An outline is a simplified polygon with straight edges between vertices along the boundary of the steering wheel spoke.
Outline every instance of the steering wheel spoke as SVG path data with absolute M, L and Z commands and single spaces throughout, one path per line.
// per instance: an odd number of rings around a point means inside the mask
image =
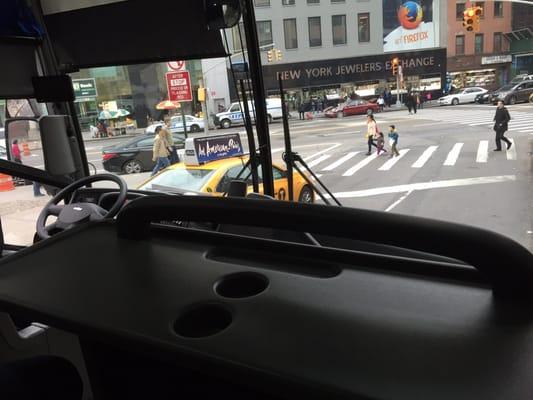
M 46 226 L 45 227 L 46 232 L 49 234 L 54 230 L 58 228 L 58 226 L 57 222 L 54 222 Z
M 59 215 L 65 206 L 57 204 L 53 204 L 48 207 L 48 210 L 51 216 L 59 216 Z

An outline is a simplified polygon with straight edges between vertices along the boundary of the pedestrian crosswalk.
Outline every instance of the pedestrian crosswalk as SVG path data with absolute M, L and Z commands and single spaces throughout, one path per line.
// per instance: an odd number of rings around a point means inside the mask
M 433 120 L 456 124 L 466 125 L 474 127 L 483 127 L 492 128 L 494 123 L 493 120 L 496 109 L 486 108 L 466 111 L 462 109 L 456 109 L 453 107 L 435 107 L 421 112 L 417 114 L 416 118 Z M 528 133 L 533 135 L 533 112 L 518 111 L 510 110 L 511 120 L 508 127 L 508 131 L 513 132 Z
M 345 177 L 350 177 L 364 169 L 371 169 L 384 172 L 393 170 L 397 168 L 406 168 L 420 169 L 430 164 L 438 163 L 445 167 L 455 167 L 459 160 L 465 159 L 473 164 L 485 164 L 496 158 L 503 161 L 517 161 L 517 145 L 515 140 L 511 139 L 512 144 L 511 148 L 503 151 L 506 155 L 494 154 L 489 148 L 489 140 L 483 140 L 466 143 L 462 142 L 443 145 L 432 145 L 425 147 L 399 149 L 400 156 L 389 158 L 389 153 L 378 156 L 376 152 L 368 156 L 363 151 L 339 152 L 332 148 L 330 152 L 323 152 L 316 156 L 309 156 L 307 164 L 313 171 L 322 173 L 339 174 Z

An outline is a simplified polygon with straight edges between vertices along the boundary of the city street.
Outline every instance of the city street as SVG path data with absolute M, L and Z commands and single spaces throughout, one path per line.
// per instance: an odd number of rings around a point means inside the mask
M 507 135 L 514 143 L 509 151 L 493 152 L 494 144 L 493 118 L 495 107 L 487 105 L 465 105 L 422 109 L 415 115 L 408 115 L 407 110 L 375 114 L 378 126 L 386 135 L 390 124 L 396 125 L 399 136 L 400 157 L 390 159 L 387 154 L 366 156 L 366 116 L 357 116 L 338 119 L 318 119 L 310 121 L 290 120 L 293 149 L 304 158 L 310 167 L 345 206 L 363 208 L 439 219 L 472 225 L 489 229 L 511 237 L 533 251 L 532 198 L 533 105 L 521 104 L 508 107 L 512 118 Z M 104 172 L 101 161 L 103 148 L 130 139 L 118 138 L 87 141 L 86 146 L 88 160 L 94 164 L 99 172 Z M 270 125 L 273 159 L 279 162 L 284 148 L 282 123 L 276 122 Z M 134 188 L 148 177 L 149 173 L 123 175 L 130 188 Z M 247 144 L 243 126 L 224 130 L 210 131 L 210 135 L 241 132 L 242 142 Z M 42 167 L 42 158 L 37 152 L 23 161 L 28 164 Z M 31 198 L 31 187 L 16 188 L 19 193 L 25 189 Z

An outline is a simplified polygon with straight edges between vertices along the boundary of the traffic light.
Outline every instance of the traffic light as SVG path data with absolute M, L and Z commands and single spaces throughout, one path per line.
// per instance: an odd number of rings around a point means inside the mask
M 282 59 L 282 54 L 281 50 L 277 49 L 279 50 L 276 50 L 276 59 L 279 61 L 283 60 Z
M 483 12 L 483 8 L 479 6 L 471 7 L 465 9 L 463 19 L 463 27 L 469 32 L 475 31 L 475 32 L 479 31 L 480 19 Z
M 392 59 L 392 69 L 393 75 L 397 75 L 398 73 L 398 72 L 400 61 L 398 57 L 396 57 Z
M 270 63 L 273 61 L 273 55 L 274 55 L 272 50 L 268 50 L 267 53 L 267 62 Z

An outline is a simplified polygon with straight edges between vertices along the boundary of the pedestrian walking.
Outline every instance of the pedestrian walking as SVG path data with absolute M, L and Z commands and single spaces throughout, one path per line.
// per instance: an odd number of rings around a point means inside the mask
M 405 105 L 407 106 L 409 114 L 411 115 L 412 114 L 412 110 L 413 104 L 412 105 L 413 98 L 412 100 L 412 96 L 410 93 L 406 95 L 405 100 Z
M 21 164 L 22 164 L 21 156 L 21 152 L 19 147 L 18 144 L 18 140 L 16 139 L 12 140 L 11 155 L 12 157 L 14 162 Z
M 168 144 L 165 137 L 165 133 L 163 129 L 159 129 L 157 133 L 154 141 L 153 150 L 153 155 L 152 159 L 156 164 L 152 172 L 151 176 L 153 176 L 159 172 L 160 170 L 166 168 L 170 163 L 169 158 Z
M 299 117 L 300 120 L 305 120 L 305 108 L 304 103 L 300 103 L 298 107 Z
M 384 110 L 385 102 L 384 98 L 381 96 L 380 96 L 377 101 L 377 103 L 379 107 L 380 111 L 383 111 Z
M 377 153 L 378 157 L 382 152 L 384 153 L 388 151 L 384 148 L 385 144 L 384 136 L 382 132 L 378 131 L 376 134 L 375 140 L 376 140 Z
M 14 162 L 21 164 L 22 164 L 21 153 L 20 148 L 18 144 L 18 140 L 14 139 L 12 143 L 11 151 L 11 155 Z M 40 197 L 45 195 L 40 192 L 41 186 L 42 185 L 38 182 L 33 182 L 33 191 L 34 197 Z
M 368 149 L 368 153 L 367 151 L 366 155 L 371 155 L 372 146 L 373 146 L 377 148 L 376 142 L 375 144 L 374 139 L 375 138 L 378 131 L 377 124 L 372 114 L 368 114 L 367 117 L 367 132 L 365 136 L 367 139 Z
M 391 152 L 390 157 L 398 156 L 400 155 L 398 150 L 397 147 L 399 136 L 399 135 L 396 130 L 395 125 L 390 125 L 389 128 L 388 139 L 389 137 L 389 144 L 391 148 Z
M 503 101 L 499 100 L 498 103 L 495 115 L 493 119 L 495 123 L 493 128 L 496 133 L 495 139 L 496 145 L 495 151 L 501 151 L 501 141 L 503 140 L 507 145 L 507 150 L 512 146 L 512 142 L 507 138 L 504 135 L 508 128 L 508 123 L 511 119 L 508 109 L 504 105 Z
M 417 96 L 415 93 L 411 92 L 411 102 L 414 114 L 418 113 L 417 112 L 418 105 L 417 100 L 418 97 Z
M 179 162 L 179 158 L 172 134 L 167 128 L 163 127 L 159 128 L 163 131 L 164 136 L 167 143 L 167 149 L 169 153 L 169 160 L 170 164 L 174 164 Z

